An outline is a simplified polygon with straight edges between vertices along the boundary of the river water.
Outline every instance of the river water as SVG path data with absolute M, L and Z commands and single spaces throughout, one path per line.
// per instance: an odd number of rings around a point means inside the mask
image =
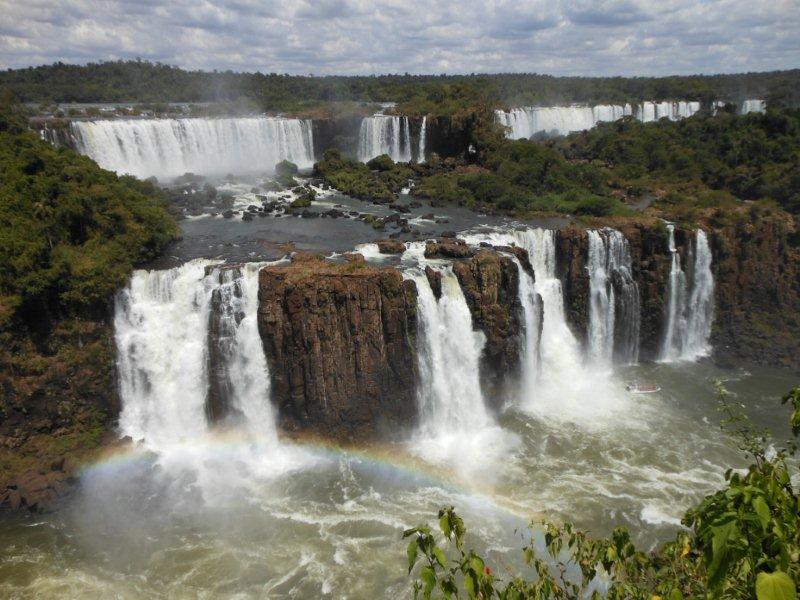
M 506 400 L 505 410 L 471 422 L 456 415 L 436 418 L 456 419 L 447 432 L 409 431 L 400 442 L 344 449 L 310 440 L 286 440 L 248 428 L 212 432 L 190 427 L 161 445 L 123 450 L 84 470 L 80 489 L 59 512 L 43 515 L 4 515 L 0 521 L 0 598 L 131 598 L 404 598 L 410 595 L 402 530 L 420 523 L 434 523 L 439 507 L 453 504 L 469 525 L 468 544 L 487 554 L 493 567 L 517 567 L 526 524 L 542 518 L 567 519 L 597 535 L 607 534 L 617 525 L 629 526 L 641 547 L 648 548 L 675 535 L 683 512 L 722 483 L 725 468 L 745 465 L 720 429 L 713 381 L 720 380 L 757 423 L 781 434 L 787 433 L 786 415 L 777 398 L 797 382 L 790 373 L 760 368 L 721 369 L 704 360 L 597 368 L 569 362 Z M 277 244 L 292 240 L 302 248 L 331 253 L 386 235 L 358 221 L 338 219 L 258 218 L 250 222 L 208 216 L 183 222 L 184 238 L 171 252 L 178 264 L 191 259 L 265 260 L 278 258 Z M 427 352 L 432 356 L 451 350 L 468 367 L 481 347 L 479 337 L 469 335 L 441 345 L 431 337 Z M 421 224 L 423 232 L 501 222 L 455 209 L 439 209 L 448 223 Z M 464 317 L 458 306 L 438 305 L 429 297 L 429 328 L 457 322 Z M 542 336 L 542 370 L 565 342 L 574 360 L 574 344 L 553 328 Z M 556 309 L 547 298 L 561 296 L 546 276 L 536 280 L 545 301 L 544 319 Z M 634 396 L 625 391 L 627 381 L 656 382 L 662 392 Z M 190 402 L 191 385 L 174 391 L 169 404 L 176 411 Z M 366 211 L 366 204 L 337 196 L 321 200 Z M 442 388 L 459 385 L 445 363 Z M 153 328 L 168 328 L 173 318 L 164 311 Z M 134 310 L 129 327 L 144 326 Z M 193 300 L 193 310 L 201 310 L 202 300 Z M 463 302 L 456 289 L 451 300 Z

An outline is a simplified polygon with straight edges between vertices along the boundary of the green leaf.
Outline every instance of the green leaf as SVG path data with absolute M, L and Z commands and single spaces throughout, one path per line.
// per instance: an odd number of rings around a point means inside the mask
M 756 594 L 757 600 L 796 600 L 797 597 L 794 583 L 788 574 L 781 571 L 777 571 L 773 573 L 762 572 L 758 574 L 756 582 Z
M 410 573 L 415 563 L 417 558 L 418 548 L 417 540 L 415 539 L 409 543 L 407 547 L 408 567 L 408 572 Z
M 448 540 L 451 536 L 451 529 L 449 520 L 449 516 L 446 512 L 439 520 L 440 529 Z
M 437 562 L 442 568 L 446 568 L 446 558 L 444 553 L 440 547 L 435 546 L 432 551 L 435 558 Z
M 432 590 L 433 590 L 436 583 L 436 576 L 434 570 L 429 566 L 425 566 L 420 573 L 420 577 L 424 583 L 423 596 L 426 600 L 430 599 Z
M 669 599 L 670 600 L 683 600 L 684 596 L 678 588 L 672 588 L 674 589 L 670 592 Z
M 752 504 L 757 514 L 762 527 L 762 530 L 766 532 L 771 520 L 771 512 L 767 504 L 760 495 L 753 499 Z
M 709 584 L 713 587 L 717 587 L 723 580 L 727 572 L 731 559 L 730 547 L 739 534 L 738 528 L 735 521 L 731 520 L 721 525 L 711 528 L 712 534 L 712 555 L 708 565 Z

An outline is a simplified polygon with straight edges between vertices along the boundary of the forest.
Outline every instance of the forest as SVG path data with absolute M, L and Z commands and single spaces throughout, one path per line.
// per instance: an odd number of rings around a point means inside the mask
M 657 77 L 560 77 L 527 73 L 448 75 L 303 76 L 273 73 L 254 73 L 187 71 L 174 66 L 137 60 L 94 63 L 85 65 L 55 64 L 0 72 L 0 88 L 10 89 L 21 101 L 28 103 L 79 103 L 236 102 L 250 104 L 264 111 L 299 112 L 332 102 L 398 102 L 405 114 L 452 114 L 483 101 L 498 106 L 572 103 L 620 103 L 628 101 L 681 99 L 706 101 L 719 100 L 738 102 L 747 98 L 763 98 L 772 106 L 795 106 L 800 104 L 800 69 L 759 73 Z

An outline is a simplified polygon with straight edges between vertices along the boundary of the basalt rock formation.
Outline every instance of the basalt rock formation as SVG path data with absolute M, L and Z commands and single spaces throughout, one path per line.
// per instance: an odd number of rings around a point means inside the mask
M 282 427 L 286 429 L 309 430 L 336 438 L 386 436 L 413 422 L 416 412 L 416 290 L 413 282 L 404 280 L 397 269 L 372 267 L 363 262 L 336 264 L 313 258 L 302 258 L 287 266 L 266 267 L 260 272 L 258 322 L 270 370 L 273 402 L 277 406 Z
M 731 226 L 712 230 L 709 239 L 714 260 L 712 267 L 715 279 L 715 323 L 712 333 L 715 357 L 725 362 L 739 359 L 800 370 L 800 248 L 789 243 L 793 226 L 790 217 L 778 214 L 747 221 L 743 219 Z
M 495 400 L 501 399 L 507 385 L 519 372 L 524 333 L 523 329 L 522 308 L 519 299 L 519 273 L 517 267 L 511 259 L 495 251 L 481 249 L 471 259 L 455 261 L 453 270 L 458 279 L 473 317 L 473 326 L 484 333 L 486 340 L 481 365 L 481 380 L 484 384 L 486 397 Z
M 713 257 L 712 268 L 715 284 L 715 314 L 711 342 L 715 359 L 727 364 L 743 360 L 800 369 L 800 250 L 790 244 L 791 221 L 782 214 L 760 217 L 757 222 L 741 218 L 737 223 L 716 227 L 702 224 L 708 233 Z M 627 222 L 613 225 L 624 234 L 629 243 L 632 262 L 632 274 L 639 287 L 641 304 L 640 360 L 657 359 L 664 321 L 665 303 L 671 260 L 665 228 L 658 223 Z M 589 279 L 587 270 L 588 240 L 585 228 L 569 227 L 559 231 L 557 237 L 557 259 L 559 274 L 563 284 L 567 317 L 572 328 L 581 340 L 585 337 L 588 315 Z M 696 229 L 676 226 L 675 243 L 684 272 L 690 272 L 691 246 Z

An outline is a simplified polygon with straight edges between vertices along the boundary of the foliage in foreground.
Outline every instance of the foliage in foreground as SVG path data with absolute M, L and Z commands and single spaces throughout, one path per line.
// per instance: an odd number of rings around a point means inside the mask
M 423 525 L 404 531 L 404 538 L 411 538 L 407 548 L 409 574 L 419 565 L 414 586 L 414 598 L 529 599 L 554 599 L 601 598 L 598 581 L 605 582 L 606 599 L 679 600 L 686 598 L 708 598 L 774 600 L 795 600 L 800 586 L 800 498 L 792 486 L 788 457 L 795 453 L 794 441 L 773 455 L 767 450 L 768 435 L 755 429 L 728 401 L 720 388 L 720 402 L 726 418 L 723 424 L 735 435 L 740 449 L 754 461 L 744 473 L 728 470 L 724 476 L 729 486 L 705 498 L 699 505 L 687 512 L 682 522 L 688 529 L 650 555 L 636 549 L 624 527 L 615 529 L 609 539 L 592 539 L 568 523 L 561 525 L 545 522 L 533 524 L 530 542 L 522 549 L 524 561 L 531 569 L 530 575 L 499 576 L 475 551 L 463 549 L 467 528 L 451 506 L 439 511 L 439 527 L 451 553 L 450 559 L 428 526 Z M 800 388 L 795 388 L 781 400 L 792 405 L 790 424 L 795 438 L 800 434 Z

